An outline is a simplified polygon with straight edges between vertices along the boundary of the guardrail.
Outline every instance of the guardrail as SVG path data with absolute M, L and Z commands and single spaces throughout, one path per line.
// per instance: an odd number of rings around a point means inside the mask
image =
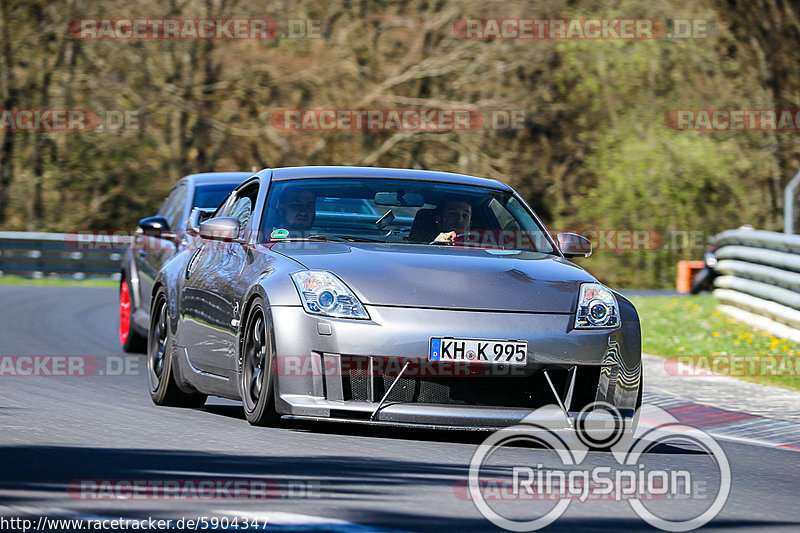
M 58 278 L 81 279 L 96 278 L 119 280 L 121 259 L 130 237 L 125 235 L 115 236 L 112 240 L 108 237 L 89 233 L 42 233 L 20 232 L 0 232 L 0 275 L 11 275 L 29 278 Z
M 794 328 L 800 328 L 800 236 L 766 231 L 740 230 L 728 230 L 712 238 L 712 244 L 718 246 L 713 255 L 719 260 L 715 268 L 718 274 L 714 281 L 714 296 L 722 302 L 771 319 Z

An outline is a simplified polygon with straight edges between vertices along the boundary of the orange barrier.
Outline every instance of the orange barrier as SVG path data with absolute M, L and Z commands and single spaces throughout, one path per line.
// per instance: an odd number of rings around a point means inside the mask
M 705 267 L 705 261 L 690 261 L 684 260 L 678 262 L 677 291 L 680 293 L 689 293 L 691 288 L 692 280 L 697 273 Z

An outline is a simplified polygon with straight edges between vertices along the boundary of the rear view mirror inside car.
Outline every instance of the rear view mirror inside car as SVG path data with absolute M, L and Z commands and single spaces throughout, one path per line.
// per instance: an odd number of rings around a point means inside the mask
M 395 206 L 418 207 L 422 207 L 424 204 L 424 198 L 422 195 L 414 193 L 404 193 L 401 191 L 396 192 L 377 192 L 374 198 L 375 204 L 383 206 Z

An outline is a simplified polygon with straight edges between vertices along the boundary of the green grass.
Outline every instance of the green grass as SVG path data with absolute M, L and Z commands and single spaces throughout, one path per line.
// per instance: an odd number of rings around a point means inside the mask
M 727 356 L 763 356 L 757 370 L 748 376 L 733 376 L 749 381 L 796 390 L 800 390 L 800 372 L 790 372 L 787 367 L 775 366 L 779 371 L 771 372 L 767 359 L 771 356 L 800 356 L 800 344 L 776 336 L 768 332 L 756 329 L 735 320 L 718 310 L 716 300 L 710 295 L 672 297 L 640 297 L 631 299 L 639 312 L 642 326 L 643 352 L 661 356 L 711 356 L 705 360 L 726 359 L 730 362 Z M 800 371 L 800 359 L 788 361 L 794 363 L 793 368 Z M 748 364 L 756 359 L 748 358 Z
M 0 276 L 0 284 L 11 285 L 63 286 L 100 287 L 119 287 L 119 281 L 104 279 L 72 280 L 74 279 L 57 279 L 51 278 L 31 279 L 14 276 L 9 276 Z

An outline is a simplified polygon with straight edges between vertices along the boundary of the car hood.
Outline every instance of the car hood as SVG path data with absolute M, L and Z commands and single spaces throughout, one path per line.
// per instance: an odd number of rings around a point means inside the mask
M 559 257 L 536 252 L 469 248 L 431 245 L 319 242 L 286 242 L 274 244 L 272 250 L 292 258 L 307 268 L 332 272 L 345 282 L 364 304 L 435 308 L 552 313 L 575 313 L 579 284 L 597 280 L 579 267 Z

